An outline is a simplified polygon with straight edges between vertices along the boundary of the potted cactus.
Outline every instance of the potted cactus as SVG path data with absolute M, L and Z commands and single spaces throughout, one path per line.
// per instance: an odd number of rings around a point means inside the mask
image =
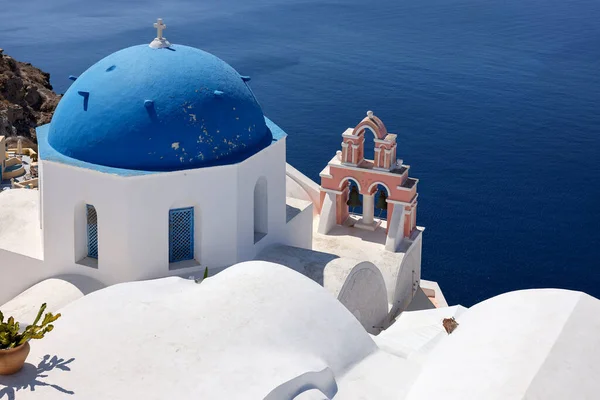
M 46 308 L 46 303 L 43 303 L 32 325 L 29 325 L 20 333 L 19 323 L 15 321 L 12 316 L 6 321 L 4 321 L 4 316 L 0 310 L 0 375 L 8 375 L 16 373 L 22 368 L 30 350 L 29 340 L 34 339 L 42 339 L 45 334 L 53 330 L 52 322 L 56 321 L 62 314 L 58 314 L 46 313 L 41 324 L 38 324 Z

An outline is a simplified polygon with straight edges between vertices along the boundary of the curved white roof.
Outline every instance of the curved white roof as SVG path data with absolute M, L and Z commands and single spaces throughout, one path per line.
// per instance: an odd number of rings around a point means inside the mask
M 600 383 L 597 378 L 600 374 L 600 301 L 584 293 L 553 289 L 519 291 L 504 294 L 475 305 L 457 318 L 459 327 L 431 352 L 407 399 L 478 399 L 494 400 L 529 399 L 596 399 L 600 390 Z
M 458 317 L 468 309 L 461 306 L 454 306 L 452 307 L 445 307 L 415 311 L 406 311 L 402 312 L 394 324 L 374 338 L 380 349 L 403 358 L 410 359 L 421 364 L 425 362 L 427 356 L 435 347 L 440 340 L 443 340 L 448 336 L 442 325 L 443 318 Z
M 43 340 L 32 342 L 28 362 L 35 365 L 27 366 L 21 374 L 35 374 L 35 367 L 47 355 L 68 361 L 69 371 L 57 367 L 43 372 L 47 377 L 37 378 L 54 386 L 38 386 L 35 391 L 19 391 L 19 399 L 65 399 L 64 391 L 73 392 L 78 399 L 112 399 L 262 399 L 278 386 L 307 372 L 318 372 L 328 369 L 338 376 L 378 348 L 355 318 L 321 286 L 292 270 L 272 263 L 253 261 L 236 265 L 199 284 L 175 277 L 157 280 L 119 284 L 90 294 L 61 309 L 62 317 L 55 324 L 55 329 Z M 2 384 L 10 385 L 10 379 L 3 378 Z
M 470 310 L 456 307 L 403 314 L 396 324 L 376 338 L 379 348 L 349 311 L 324 288 L 289 268 L 267 262 L 255 261 L 235 265 L 199 284 L 177 277 L 121 284 L 98 290 L 61 308 L 62 318 L 55 323 L 56 328 L 42 341 L 32 341 L 28 362 L 20 373 L 0 379 L 0 393 L 23 399 L 65 399 L 65 392 L 86 400 L 105 399 L 293 399 L 297 393 L 315 386 L 322 390 L 303 394 L 300 398 L 323 398 L 321 393 L 333 399 L 404 399 L 415 400 L 446 399 L 466 400 L 557 399 L 595 399 L 600 388 L 598 359 L 600 355 L 600 301 L 582 293 L 560 290 L 532 290 L 507 293 L 473 306 Z M 55 279 L 43 282 L 23 294 L 34 300 L 53 288 L 67 290 L 65 302 L 82 294 L 68 283 Z M 441 319 L 455 314 L 459 326 L 450 336 L 442 332 Z
M 31 324 L 35 319 L 40 308 L 43 303 L 47 304 L 46 312 L 54 312 L 68 304 L 84 296 L 84 293 L 76 286 L 72 283 L 62 279 L 53 279 L 45 280 L 36 284 L 5 304 L 0 305 L 0 309 L 4 314 L 6 318 L 13 316 L 23 326 Z

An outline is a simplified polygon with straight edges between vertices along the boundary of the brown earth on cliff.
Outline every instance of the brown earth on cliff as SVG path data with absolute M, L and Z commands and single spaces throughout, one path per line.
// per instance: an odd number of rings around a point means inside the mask
M 23 145 L 27 146 L 29 142 L 36 143 L 36 127 L 50 122 L 54 111 L 61 97 L 53 92 L 49 81 L 50 75 L 33 66 L 29 63 L 20 62 L 4 54 L 0 48 L 0 136 L 7 136 L 8 145 L 22 137 Z

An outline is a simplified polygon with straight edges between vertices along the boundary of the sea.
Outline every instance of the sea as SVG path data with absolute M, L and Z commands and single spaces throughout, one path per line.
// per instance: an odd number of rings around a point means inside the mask
M 252 87 L 266 115 L 288 132 L 287 161 L 318 183 L 320 171 L 340 147 L 342 131 L 357 124 L 369 109 L 382 119 L 390 132 L 398 134 L 398 157 L 411 166 L 409 175 L 419 179 L 418 224 L 424 227 L 422 278 L 438 281 L 449 303 L 469 306 L 500 293 L 520 289 L 547 287 L 579 290 L 600 298 L 600 22 L 600 0 L 312 0 L 108 0 L 92 1 L 70 0 L 1 0 L 0 46 L 5 53 L 49 72 L 54 89 L 61 94 L 69 87 L 68 75 L 78 75 L 101 58 L 124 47 L 152 41 L 156 33 L 152 25 L 161 16 L 166 24 L 165 36 L 172 42 L 198 47 L 215 54 L 252 79 Z

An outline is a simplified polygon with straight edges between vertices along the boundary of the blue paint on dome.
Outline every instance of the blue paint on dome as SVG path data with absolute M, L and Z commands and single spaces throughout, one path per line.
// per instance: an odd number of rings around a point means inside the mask
M 117 168 L 95 164 L 75 159 L 67 156 L 55 150 L 48 142 L 48 137 L 50 128 L 50 124 L 46 124 L 36 128 L 36 134 L 38 142 L 39 158 L 46 161 L 50 161 L 72 166 L 125 177 L 129 177 L 161 173 L 162 171 L 141 170 Z M 265 122 L 273 137 L 271 144 L 285 138 L 288 135 L 280 127 L 266 117 L 264 117 Z
M 47 142 L 54 150 L 70 159 L 112 168 L 145 171 L 170 171 L 236 163 L 246 159 L 269 145 L 274 140 L 271 131 L 267 126 L 262 110 L 244 79 L 230 66 L 220 59 L 199 49 L 178 45 L 155 50 L 145 44 L 124 49 L 112 54 L 95 64 L 77 78 L 61 100 L 56 110 L 48 131 Z

